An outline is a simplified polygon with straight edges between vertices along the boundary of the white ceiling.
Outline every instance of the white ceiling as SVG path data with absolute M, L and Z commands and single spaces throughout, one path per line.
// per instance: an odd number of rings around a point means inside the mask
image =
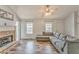
M 8 6 L 11 8 L 12 8 L 15 13 L 22 19 L 32 19 L 41 18 L 41 14 L 40 10 L 42 5 L 16 5 L 18 6 L 14 5 L 12 6 Z M 69 14 L 75 10 L 77 10 L 79 6 L 74 5 L 76 6 L 63 5 L 58 5 L 54 6 L 52 5 L 49 7 L 54 8 L 58 9 L 56 10 L 55 10 L 53 14 L 49 16 L 44 17 L 44 18 L 57 19 L 62 19 L 66 18 Z

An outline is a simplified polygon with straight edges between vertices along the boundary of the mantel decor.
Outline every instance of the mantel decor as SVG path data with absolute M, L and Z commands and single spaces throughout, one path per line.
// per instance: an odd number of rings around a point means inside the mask
M 10 20 L 13 20 L 14 16 L 13 14 L 2 9 L 0 9 L 0 17 L 3 18 Z

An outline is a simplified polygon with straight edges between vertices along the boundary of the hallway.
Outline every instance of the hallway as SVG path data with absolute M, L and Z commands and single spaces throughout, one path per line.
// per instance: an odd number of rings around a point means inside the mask
M 8 54 L 57 54 L 56 50 L 54 48 L 50 43 L 51 42 L 38 42 L 34 40 L 22 40 L 21 39 L 20 44 L 18 44 L 15 48 L 11 50 Z

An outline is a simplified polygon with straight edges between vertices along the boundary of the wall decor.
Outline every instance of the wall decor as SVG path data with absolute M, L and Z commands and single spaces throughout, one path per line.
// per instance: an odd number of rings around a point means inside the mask
M 14 15 L 12 13 L 5 11 L 2 9 L 0 9 L 0 17 L 3 18 L 10 20 L 13 20 L 14 19 Z

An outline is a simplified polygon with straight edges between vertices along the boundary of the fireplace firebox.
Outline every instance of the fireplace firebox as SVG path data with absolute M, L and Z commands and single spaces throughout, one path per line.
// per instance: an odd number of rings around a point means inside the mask
M 0 47 L 2 47 L 13 41 L 13 35 L 8 35 L 10 36 L 7 36 L 0 38 Z

